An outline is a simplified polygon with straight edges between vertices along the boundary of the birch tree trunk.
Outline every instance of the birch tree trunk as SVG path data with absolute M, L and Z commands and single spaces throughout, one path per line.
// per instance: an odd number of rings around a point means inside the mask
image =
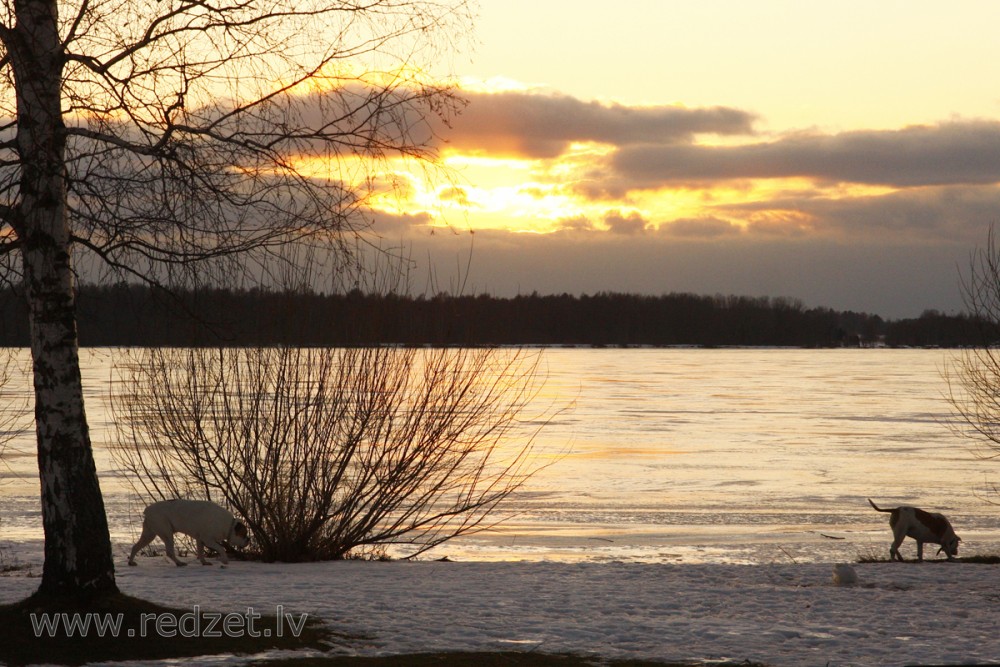
M 17 23 L 12 32 L 10 52 L 16 80 L 18 121 L 17 146 L 21 159 L 20 199 L 13 219 L 20 240 L 29 308 L 42 514 L 45 539 L 45 561 L 39 593 L 53 595 L 92 594 L 116 590 L 109 532 L 84 409 L 79 361 L 66 196 L 66 132 L 61 109 L 62 48 L 57 28 L 57 2 L 53 0 L 18 0 L 15 4 Z
M 116 590 L 109 534 L 84 411 L 78 353 L 70 248 L 99 261 L 112 277 L 138 279 L 163 287 L 217 277 L 267 279 L 303 267 L 299 253 L 325 253 L 338 275 L 351 255 L 350 240 L 367 225 L 367 205 L 384 186 L 392 158 L 433 165 L 438 157 L 436 128 L 461 107 L 450 83 L 427 78 L 419 65 L 441 46 L 452 45 L 470 17 L 466 0 L 217 0 L 174 3 L 137 0 L 0 0 L 0 97 L 0 259 L 19 251 L 30 316 L 45 549 L 41 593 L 77 595 Z M 330 164 L 331 178 L 319 178 L 299 165 L 301 156 L 312 156 Z

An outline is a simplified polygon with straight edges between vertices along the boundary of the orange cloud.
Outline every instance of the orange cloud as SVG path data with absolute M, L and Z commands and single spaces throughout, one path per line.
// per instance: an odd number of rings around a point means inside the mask
M 603 218 L 603 222 L 612 233 L 624 235 L 631 235 L 640 234 L 646 231 L 649 223 L 642 215 L 634 211 L 627 214 L 624 214 L 619 211 L 607 211 Z
M 646 107 L 586 102 L 564 95 L 548 95 L 518 91 L 498 93 L 467 93 L 468 106 L 452 121 L 450 128 L 439 128 L 440 133 L 452 150 L 508 156 L 513 155 L 539 159 L 554 158 L 566 153 L 574 143 L 595 143 L 619 146 L 650 143 L 659 144 L 687 143 L 699 134 L 750 135 L 755 116 L 747 112 L 729 107 L 694 108 L 666 105 Z
M 437 196 L 439 200 L 443 201 L 452 202 L 464 207 L 469 207 L 471 204 L 467 189 L 460 186 L 449 186 L 438 191 Z

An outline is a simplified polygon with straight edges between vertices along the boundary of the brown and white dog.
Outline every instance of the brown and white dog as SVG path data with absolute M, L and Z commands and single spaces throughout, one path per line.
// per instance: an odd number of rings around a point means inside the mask
M 880 509 L 872 500 L 867 499 L 876 511 L 890 513 L 890 526 L 893 532 L 894 540 L 890 548 L 890 558 L 904 561 L 898 549 L 906 537 L 912 537 L 917 543 L 917 559 L 923 561 L 923 543 L 940 544 L 939 553 L 943 550 L 950 561 L 958 554 L 958 543 L 962 540 L 955 533 L 948 519 L 939 513 L 932 513 L 913 507 L 903 506 L 892 509 Z
M 128 561 L 129 566 L 136 566 L 135 555 L 156 537 L 160 537 L 165 546 L 166 555 L 179 567 L 188 564 L 178 559 L 175 553 L 173 535 L 178 532 L 191 536 L 196 540 L 198 560 L 204 565 L 212 565 L 205 557 L 205 546 L 210 547 L 218 553 L 223 565 L 229 564 L 224 542 L 240 548 L 246 546 L 250 540 L 246 526 L 232 515 L 229 511 L 210 501 L 177 499 L 152 503 L 144 511 L 143 529 L 140 538 L 132 548 Z

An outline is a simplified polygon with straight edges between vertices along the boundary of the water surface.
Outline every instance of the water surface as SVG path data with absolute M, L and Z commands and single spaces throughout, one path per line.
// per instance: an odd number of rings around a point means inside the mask
M 947 428 L 952 417 L 942 373 L 955 357 L 955 352 L 933 350 L 659 349 L 549 349 L 542 352 L 546 384 L 538 407 L 565 408 L 553 416 L 535 441 L 538 461 L 547 464 L 508 507 L 514 517 L 492 531 L 444 544 L 430 555 L 460 559 L 601 560 L 717 562 L 833 561 L 886 552 L 891 539 L 886 518 L 869 508 L 868 496 L 883 506 L 911 504 L 947 513 L 964 541 L 964 552 L 1000 551 L 1000 510 L 986 502 L 988 484 L 1000 478 L 1000 464 L 974 457 L 974 443 Z M 115 471 L 105 449 L 111 426 L 106 406 L 113 351 L 85 349 L 83 357 L 89 419 L 116 549 L 124 551 L 137 532 L 143 503 Z M 0 542 L 40 538 L 33 445 L 27 437 L 8 447 L 0 480 Z

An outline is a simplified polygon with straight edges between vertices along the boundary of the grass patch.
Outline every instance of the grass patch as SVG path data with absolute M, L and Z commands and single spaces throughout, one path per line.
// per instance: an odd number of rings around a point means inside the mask
M 24 571 L 30 569 L 30 564 L 22 563 L 16 561 L 10 562 L 3 560 L 5 559 L 0 558 L 0 575 Z
M 202 609 L 196 620 L 193 609 L 172 609 L 119 593 L 82 601 L 35 595 L 17 603 L 0 606 L 0 643 L 3 659 L 11 667 L 38 663 L 68 665 L 80 665 L 92 662 L 163 659 L 226 654 L 251 654 L 272 649 L 298 650 L 302 649 L 329 650 L 334 634 L 315 619 L 307 619 L 298 636 L 285 624 L 281 637 L 276 636 L 277 619 L 273 616 L 254 617 L 252 627 L 259 637 L 248 636 L 249 621 L 244 617 L 230 619 L 231 628 L 242 627 L 244 632 L 228 632 L 222 623 L 225 617 Z M 78 629 L 71 635 L 63 624 L 75 614 L 92 622 L 85 632 Z M 107 626 L 102 638 L 92 621 L 99 618 L 120 623 L 113 632 Z M 60 625 L 46 627 L 38 625 L 44 617 L 52 621 L 57 613 Z M 217 634 L 206 630 L 214 619 Z M 183 636 L 191 633 L 197 625 L 200 630 L 197 636 Z
M 975 555 L 964 557 L 958 557 L 951 561 L 944 558 L 936 558 L 926 559 L 922 562 L 929 563 L 960 563 L 983 564 L 1000 564 L 1000 555 Z M 857 563 L 886 563 L 899 562 L 892 560 L 886 556 L 865 553 L 858 556 Z M 909 563 L 916 563 L 920 562 L 913 558 L 908 558 L 902 562 Z
M 14 559 L 9 558 L 5 549 L 0 546 L 0 574 L 22 571 L 31 568 L 28 564 L 19 562 L 16 558 Z
M 1000 564 L 1000 556 L 996 555 L 976 555 L 972 556 L 955 558 L 957 562 L 983 564 Z
M 434 653 L 373 657 L 334 656 L 309 658 L 293 658 L 282 660 L 250 663 L 259 667 L 466 667 L 471 664 L 480 667 L 697 667 L 707 663 L 677 662 L 663 662 L 636 660 L 613 660 L 564 654 L 550 654 L 535 652 L 454 652 L 450 653 Z M 762 663 L 740 662 L 713 662 L 709 663 L 713 667 L 763 667 Z

